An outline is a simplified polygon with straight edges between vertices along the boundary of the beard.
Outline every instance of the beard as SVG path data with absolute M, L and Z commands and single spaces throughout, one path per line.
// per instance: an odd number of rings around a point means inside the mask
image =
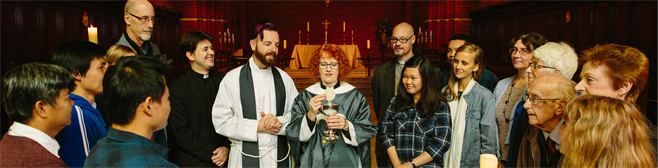
M 264 65 L 269 67 L 273 66 L 276 61 L 276 53 L 274 52 L 265 53 L 261 53 L 258 49 L 258 47 L 256 47 L 254 54 L 259 61 Z M 269 59 L 265 56 L 270 55 L 274 58 L 273 59 Z
M 140 34 L 140 38 L 144 41 L 149 41 L 152 35 L 152 30 L 153 29 L 146 28 L 145 29 L 144 28 Z M 151 33 L 145 33 L 145 31 L 150 31 Z

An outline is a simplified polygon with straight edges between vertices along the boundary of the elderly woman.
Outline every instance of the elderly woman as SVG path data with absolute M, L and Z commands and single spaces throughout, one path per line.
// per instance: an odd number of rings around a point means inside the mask
M 633 103 L 608 97 L 591 95 L 577 97 L 567 105 L 564 114 L 565 124 L 559 128 L 560 136 L 562 143 L 560 150 L 565 155 L 560 164 L 560 167 L 656 167 L 656 161 L 655 152 L 652 148 L 649 139 L 649 130 L 643 120 L 643 116 Z
M 528 76 L 525 71 L 528 67 L 530 62 L 534 56 L 532 52 L 537 48 L 545 44 L 547 41 L 544 37 L 537 33 L 529 33 L 520 35 L 512 39 L 510 43 L 510 50 L 513 67 L 517 70 L 517 74 L 501 80 L 497 83 L 493 93 L 495 98 L 496 106 L 495 113 L 498 132 L 500 151 L 500 164 L 504 165 L 507 160 L 509 147 L 505 145 L 508 139 L 510 123 L 513 121 L 513 117 L 516 109 L 520 109 L 521 98 L 528 83 Z M 518 104 L 520 108 L 516 108 Z
M 370 139 L 376 135 L 377 127 L 371 122 L 370 107 L 363 94 L 356 88 L 345 81 L 350 70 L 347 58 L 342 50 L 333 44 L 326 44 L 314 52 L 309 64 L 309 72 L 311 76 L 318 76 L 320 81 L 302 91 L 295 99 L 292 109 L 291 121 L 286 130 L 295 164 L 301 167 L 370 167 Z M 335 92 L 335 98 L 329 101 L 333 104 L 339 104 L 336 115 L 327 115 L 321 107 L 328 102 L 327 98 L 333 98 L 332 94 L 327 92 Z M 333 129 L 339 140 L 323 140 L 327 129 Z

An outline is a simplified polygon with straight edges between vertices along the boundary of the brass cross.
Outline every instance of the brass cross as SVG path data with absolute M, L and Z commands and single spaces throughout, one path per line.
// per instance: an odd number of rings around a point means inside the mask
M 322 22 L 323 26 L 324 24 L 325 30 L 326 32 L 327 29 L 329 24 L 332 24 L 325 19 L 325 22 Z

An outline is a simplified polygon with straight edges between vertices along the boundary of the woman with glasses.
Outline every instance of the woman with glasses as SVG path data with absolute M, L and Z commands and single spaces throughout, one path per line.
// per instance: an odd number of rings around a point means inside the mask
M 303 167 L 370 167 L 370 139 L 376 135 L 377 127 L 371 122 L 370 107 L 363 94 L 357 89 L 345 81 L 350 71 L 349 64 L 346 56 L 342 50 L 333 44 L 325 44 L 319 49 L 315 51 L 309 62 L 309 75 L 319 77 L 314 79 L 320 81 L 305 89 L 296 97 L 292 106 L 291 119 L 290 123 L 285 130 L 291 147 L 290 151 L 296 166 Z M 322 108 L 324 104 L 338 104 L 337 114 L 331 114 Z M 333 129 L 338 139 L 332 140 L 324 139 L 328 129 Z
M 482 75 L 483 68 L 480 63 L 484 62 L 483 50 L 474 44 L 467 44 L 458 48 L 452 63 L 453 72 L 449 78 L 448 85 L 444 87 L 442 91 L 446 96 L 452 118 L 452 130 L 451 147 L 446 154 L 445 161 L 446 167 L 478 167 L 479 159 L 481 154 L 497 154 L 497 140 L 496 138 L 497 128 L 494 114 L 495 102 L 493 95 L 488 89 L 480 85 L 477 81 Z
M 531 60 L 534 56 L 532 52 L 537 48 L 545 44 L 547 41 L 544 37 L 537 33 L 520 34 L 511 40 L 509 52 L 510 52 L 513 66 L 517 71 L 517 74 L 506 78 L 499 81 L 497 84 L 493 94 L 497 104 L 495 110 L 495 116 L 498 129 L 498 133 L 500 150 L 499 164 L 503 165 L 507 162 L 508 156 L 509 134 L 515 114 L 521 111 L 522 107 L 521 98 L 528 84 L 528 75 L 525 71 L 528 67 Z
M 391 103 L 386 111 L 385 118 L 382 122 L 382 133 L 381 137 L 384 141 L 383 146 L 386 150 L 391 162 L 394 167 L 423 167 L 440 168 L 444 167 L 444 154 L 450 147 L 452 129 L 450 113 L 445 99 L 440 92 L 440 84 L 436 81 L 434 68 L 427 57 L 421 56 L 414 56 L 407 61 L 402 70 L 403 73 L 397 88 L 397 95 L 391 99 Z
M 577 55 L 572 47 L 568 44 L 564 42 L 549 42 L 539 47 L 533 51 L 534 58 L 532 58 L 528 68 L 526 70 L 528 77 L 528 81 L 532 82 L 534 78 L 546 74 L 551 74 L 560 75 L 566 77 L 567 79 L 571 79 L 576 71 L 578 66 L 578 59 Z

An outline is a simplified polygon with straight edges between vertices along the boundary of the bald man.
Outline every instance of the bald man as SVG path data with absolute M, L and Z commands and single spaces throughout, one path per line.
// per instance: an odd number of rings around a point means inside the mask
M 128 0 L 124 8 L 124 14 L 123 18 L 126 24 L 126 30 L 119 40 L 116 44 L 128 46 L 134 49 L 137 53 L 137 55 L 147 55 L 151 56 L 160 54 L 159 49 L 156 44 L 149 41 L 152 35 L 153 28 L 157 21 L 158 20 L 155 16 L 154 8 L 152 4 L 146 0 Z
M 386 151 L 382 145 L 382 140 L 379 138 L 381 134 L 381 123 L 384 119 L 386 111 L 392 98 L 396 95 L 396 89 L 401 77 L 401 71 L 404 66 L 405 62 L 414 56 L 412 49 L 416 39 L 413 27 L 409 23 L 403 22 L 394 27 L 391 39 L 390 37 L 391 46 L 394 52 L 395 58 L 389 61 L 376 66 L 371 85 L 372 83 L 374 109 L 378 119 L 378 125 L 379 129 L 376 141 L 376 150 L 377 162 L 379 167 L 392 167 Z M 442 85 L 443 82 L 443 76 L 440 70 L 435 67 L 435 71 L 437 82 Z M 440 86 L 441 89 L 444 86 Z
M 570 100 L 576 97 L 575 83 L 563 76 L 551 74 L 547 74 L 539 77 L 530 83 L 527 89 L 527 94 L 523 97 L 526 101 L 523 107 L 527 110 L 529 126 L 521 141 L 518 154 L 517 167 L 557 167 L 562 155 L 559 151 L 561 142 L 560 137 L 559 127 L 565 123 L 562 117 L 565 107 Z

